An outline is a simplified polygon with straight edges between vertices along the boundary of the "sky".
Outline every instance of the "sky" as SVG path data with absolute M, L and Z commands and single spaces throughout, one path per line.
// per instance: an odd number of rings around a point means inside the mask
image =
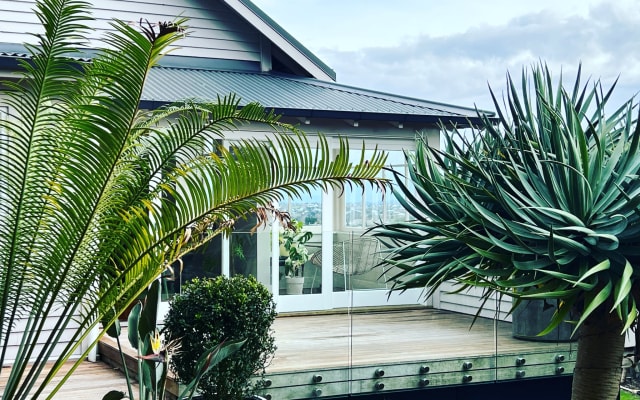
M 522 71 L 540 62 L 546 63 L 557 80 L 562 73 L 564 86 L 572 86 L 578 66 L 582 64 L 582 79 L 601 80 L 605 91 L 618 79 L 612 102 L 618 106 L 640 92 L 640 0 L 394 0 L 251 0 L 337 73 L 337 83 L 443 103 L 494 110 L 488 86 L 502 99 L 508 72 L 519 84 Z

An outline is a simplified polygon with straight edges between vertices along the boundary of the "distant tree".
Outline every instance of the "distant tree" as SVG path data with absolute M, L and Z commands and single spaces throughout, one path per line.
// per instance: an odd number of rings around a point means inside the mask
M 611 90 L 603 92 L 601 83 L 581 86 L 579 73 L 574 86 L 567 91 L 560 82 L 556 87 L 547 66 L 541 65 L 523 72 L 521 93 L 509 76 L 506 106 L 502 108 L 493 95 L 498 112 L 498 124 L 484 116 L 482 130 L 469 135 L 444 132 L 445 147 L 440 151 L 421 142 L 415 155 L 408 155 L 412 185 L 398 185 L 395 194 L 415 220 L 375 227 L 375 234 L 390 247 L 387 262 L 402 271 L 392 278 L 395 290 L 427 286 L 431 295 L 444 281 L 453 280 L 463 287 L 482 286 L 487 297 L 497 294 L 515 297 L 514 307 L 526 299 L 557 300 L 558 306 L 548 331 L 574 312 L 578 315 L 575 333 L 578 337 L 578 351 L 573 383 L 573 400 L 614 400 L 618 394 L 625 333 L 637 318 L 640 296 L 640 129 L 634 116 L 634 105 L 631 99 L 619 108 L 609 109 Z
M 6 365 L 10 344 L 21 343 L 10 372 L 3 368 L 0 373 L 8 375 L 0 391 L 2 399 L 38 398 L 94 327 L 103 322 L 107 327 L 170 265 L 182 255 L 232 226 L 233 221 L 250 214 L 264 215 L 265 206 L 280 199 L 331 185 L 382 183 L 376 177 L 386 157 L 380 153 L 356 166 L 349 163 L 347 142 L 343 141 L 335 158 L 324 137 L 315 150 L 305 137 L 256 104 L 241 105 L 233 96 L 211 103 L 182 102 L 151 111 L 138 109 L 144 82 L 150 70 L 184 33 L 182 21 L 152 25 L 142 23 L 142 31 L 116 20 L 105 40 L 105 46 L 87 64 L 74 57 L 83 54 L 89 9 L 88 2 L 73 0 L 43 0 L 38 2 L 36 14 L 45 28 L 37 46 L 27 46 L 31 57 L 20 62 L 23 74 L 20 81 L 5 82 L 9 116 L 1 122 L 0 187 L 0 365 Z M 202 151 L 244 122 L 264 123 L 279 131 L 266 141 L 248 140 L 237 143 L 232 149 L 218 148 L 209 154 Z M 80 359 L 53 392 L 58 388 L 80 363 Z M 24 334 L 15 329 L 19 320 L 24 328 Z

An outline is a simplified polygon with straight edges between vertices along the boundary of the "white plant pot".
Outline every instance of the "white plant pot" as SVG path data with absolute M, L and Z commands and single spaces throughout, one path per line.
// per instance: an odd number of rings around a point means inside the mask
M 291 277 L 287 276 L 286 279 L 286 293 L 289 294 L 298 294 L 298 295 L 303 293 L 304 277 Z

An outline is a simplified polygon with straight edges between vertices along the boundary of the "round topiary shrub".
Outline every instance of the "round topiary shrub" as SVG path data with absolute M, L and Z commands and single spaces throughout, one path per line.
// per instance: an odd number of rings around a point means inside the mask
M 199 388 L 204 399 L 219 399 L 230 400 L 241 399 L 250 392 L 249 378 L 254 374 L 262 374 L 271 360 L 276 348 L 271 326 L 276 316 L 275 305 L 271 293 L 253 277 L 235 276 L 231 278 L 221 276 L 211 279 L 195 279 L 182 287 L 182 293 L 173 299 L 163 329 L 170 338 L 181 338 L 182 347 L 178 353 L 172 356 L 171 367 L 182 383 L 193 380 L 197 360 L 205 350 L 225 340 L 247 340 L 239 351 L 221 362 L 207 375 L 202 379 Z

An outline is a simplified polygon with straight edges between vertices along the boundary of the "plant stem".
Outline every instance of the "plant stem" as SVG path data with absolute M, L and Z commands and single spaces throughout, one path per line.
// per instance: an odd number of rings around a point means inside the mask
M 128 369 L 125 359 L 125 358 L 121 345 L 120 341 L 119 336 L 116 336 L 116 340 L 124 371 L 125 377 L 127 382 L 127 386 L 130 399 L 134 400 L 133 393 L 130 380 Z

